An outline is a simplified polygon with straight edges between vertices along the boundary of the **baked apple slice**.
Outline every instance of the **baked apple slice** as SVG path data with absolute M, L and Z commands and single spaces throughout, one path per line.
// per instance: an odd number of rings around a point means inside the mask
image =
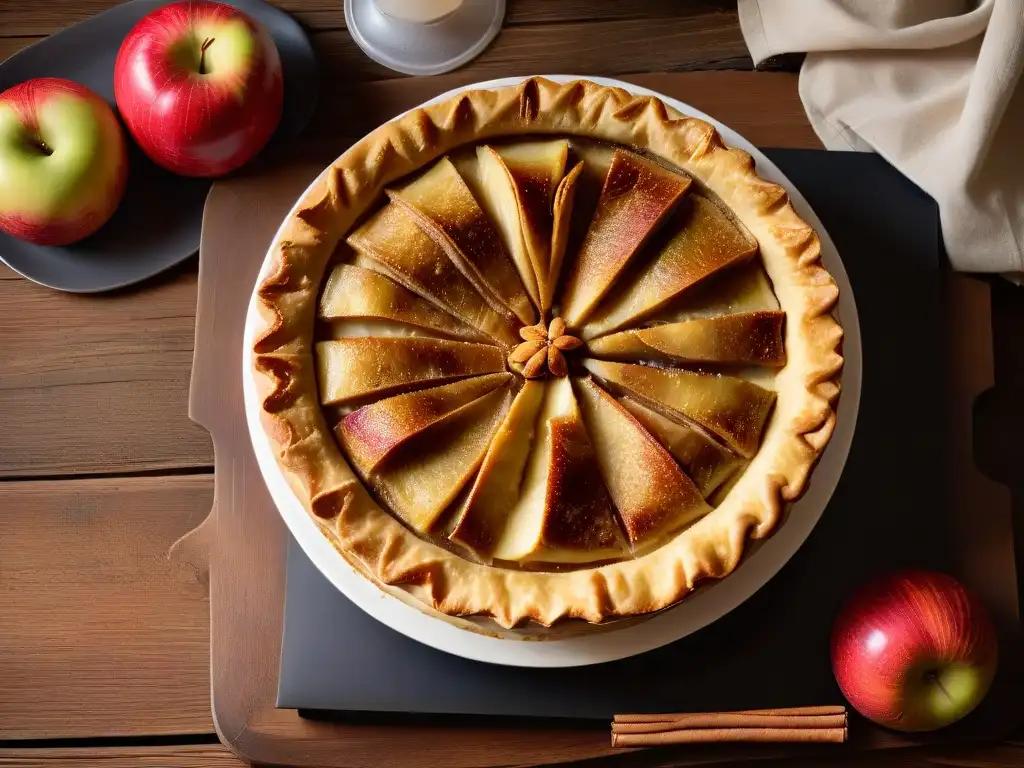
M 456 416 L 430 428 L 404 444 L 385 461 L 370 479 L 370 484 L 381 499 L 412 528 L 421 532 L 427 532 L 454 500 L 479 467 L 495 429 L 502 420 L 511 400 L 508 390 L 501 388 L 483 396 L 461 410 Z
M 353 264 L 340 264 L 334 268 L 327 280 L 319 305 L 319 318 L 330 322 L 336 331 L 334 336 L 365 335 L 405 335 L 434 334 L 461 340 L 489 342 L 488 336 L 403 287 L 380 272 Z
M 498 311 L 509 310 L 524 324 L 535 322 L 535 312 L 497 231 L 476 200 L 465 182 L 450 160 L 445 156 L 419 177 L 401 187 L 386 191 L 391 200 L 399 204 L 442 249 L 484 298 Z
M 544 399 L 545 382 L 541 380 L 526 380 L 513 402 L 503 422 L 497 430 L 457 521 L 450 538 L 489 559 L 501 533 L 510 512 L 515 505 L 527 460 L 534 441 L 540 409 Z
M 491 162 L 492 158 L 484 155 L 484 150 L 489 148 L 482 146 L 472 151 L 464 150 L 450 155 L 449 159 L 490 221 L 495 225 L 510 256 L 524 288 L 533 304 L 539 307 L 539 297 L 538 280 L 523 243 L 519 224 L 518 207 L 514 192 L 506 178 L 507 174 L 499 157 L 497 165 Z
M 344 416 L 333 430 L 353 466 L 364 480 L 403 444 L 429 428 L 456 416 L 474 401 L 499 387 L 508 384 L 512 377 L 509 373 L 498 373 L 466 379 L 432 388 L 410 392 L 381 400 L 358 409 Z
M 627 410 L 589 377 L 576 382 L 580 406 L 587 429 L 592 439 L 600 469 L 632 547 L 636 550 L 656 541 L 663 534 L 673 533 L 711 511 L 692 480 L 684 473 L 671 455 Z
M 583 331 L 583 337 L 589 339 L 650 316 L 692 286 L 716 272 L 738 262 L 751 258 L 757 251 L 757 242 L 737 225 L 714 203 L 699 194 L 690 194 L 682 201 L 663 230 L 664 239 L 651 259 L 639 267 L 639 271 L 589 319 Z
M 729 376 L 698 373 L 681 369 L 666 370 L 649 366 L 604 361 L 588 358 L 582 364 L 596 377 L 629 394 L 639 401 L 669 418 L 683 423 L 694 424 L 716 436 L 733 450 L 746 458 L 752 458 L 758 448 L 761 431 L 775 401 L 775 393 L 743 379 Z
M 504 354 L 498 346 L 420 337 L 358 337 L 323 341 L 316 344 L 317 369 L 322 401 L 325 405 L 341 405 L 369 396 L 385 397 L 420 385 L 435 384 L 475 375 L 505 371 Z
M 576 194 L 584 167 L 582 160 L 561 180 L 555 192 L 553 204 L 553 225 L 550 250 L 550 259 L 546 281 L 542 281 L 541 307 L 544 313 L 551 309 L 560 278 L 565 255 L 569 246 L 574 218 L 573 214 Z
M 614 508 L 601 477 L 596 458 L 578 409 L 569 378 L 548 379 L 536 431 L 537 437 L 525 467 L 516 503 L 510 512 L 492 553 L 494 559 L 505 561 L 575 563 L 592 562 L 621 557 L 624 551 L 614 516 Z
M 785 313 L 777 310 L 760 310 L 656 325 L 646 328 L 618 332 L 592 340 L 587 345 L 591 354 L 602 359 L 672 363 L 706 363 L 783 366 L 786 361 L 783 332 Z
M 615 155 L 619 150 L 614 145 L 581 137 L 574 137 L 571 146 L 572 151 L 585 165 L 585 185 L 593 190 L 590 196 L 591 210 L 587 218 L 592 217 L 594 207 L 613 161 Z
M 568 156 L 568 140 L 515 143 L 499 147 L 481 146 L 477 150 L 481 179 L 481 205 L 486 209 L 501 231 L 523 282 L 535 305 L 541 306 L 550 268 L 554 200 L 560 182 L 565 175 Z
M 388 203 L 350 235 L 347 242 L 360 255 L 357 264 L 382 272 L 406 288 L 507 346 L 518 344 L 517 328 L 521 325 L 511 312 L 497 313 L 459 271 L 436 243 L 428 237 L 400 207 Z
M 695 428 L 672 421 L 628 396 L 619 401 L 640 423 L 666 447 L 697 487 L 702 496 L 707 499 L 743 466 L 744 461 Z
M 779 310 L 779 304 L 768 278 L 758 259 L 751 259 L 731 266 L 692 287 L 657 313 L 651 316 L 651 322 L 668 323 L 727 314 L 765 310 Z
M 617 149 L 612 145 L 579 137 L 573 137 L 570 143 L 571 156 L 576 159 L 576 168 L 580 169 L 573 185 L 573 196 L 571 208 L 567 211 L 570 215 L 566 223 L 568 231 L 566 234 L 567 246 L 565 253 L 576 254 L 584 240 L 593 219 L 605 180 Z
M 561 314 L 571 326 L 579 327 L 610 289 L 624 269 L 677 204 L 690 185 L 690 178 L 672 172 L 629 152 L 617 150 L 614 154 L 589 228 L 567 278 L 562 297 Z

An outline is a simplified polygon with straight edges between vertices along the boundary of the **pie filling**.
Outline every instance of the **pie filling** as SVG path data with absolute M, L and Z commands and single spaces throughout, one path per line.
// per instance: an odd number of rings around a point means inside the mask
M 387 189 L 386 199 L 339 246 L 320 297 L 316 352 L 320 400 L 344 455 L 378 502 L 417 534 L 470 560 L 513 569 L 565 570 L 636 557 L 658 546 L 718 506 L 757 451 L 775 401 L 774 376 L 786 362 L 785 319 L 759 258 L 757 242 L 722 203 L 689 176 L 623 148 L 581 139 L 499 141 L 461 149 Z

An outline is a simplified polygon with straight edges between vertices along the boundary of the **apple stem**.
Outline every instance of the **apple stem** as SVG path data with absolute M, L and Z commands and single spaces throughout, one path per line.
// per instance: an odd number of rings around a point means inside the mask
M 937 687 L 948 699 L 953 700 L 947 689 L 943 685 L 937 671 L 932 670 L 926 673 L 927 679 Z
M 201 48 L 199 64 L 199 74 L 207 74 L 205 67 L 205 53 L 210 46 L 214 42 L 215 38 L 208 38 L 202 43 Z
M 48 156 L 53 155 L 53 149 L 48 146 L 41 138 L 33 138 L 29 143 L 44 154 Z

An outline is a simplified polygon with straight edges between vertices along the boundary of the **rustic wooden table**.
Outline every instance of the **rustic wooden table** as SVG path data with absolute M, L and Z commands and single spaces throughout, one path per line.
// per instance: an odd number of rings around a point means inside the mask
M 0 265 L 0 749 L 0 766 L 223 767 L 242 765 L 216 738 L 210 712 L 208 601 L 205 575 L 166 556 L 173 543 L 205 518 L 211 503 L 213 455 L 209 436 L 186 416 L 196 300 L 195 260 L 143 286 L 101 297 L 72 296 L 40 288 Z M 759 145 L 819 147 L 800 108 L 793 74 L 752 73 L 732 2 L 720 0 L 679 3 L 674 0 L 510 0 L 504 30 L 486 53 L 459 73 L 436 79 L 438 92 L 458 83 L 504 75 L 557 72 L 618 76 L 661 71 L 734 70 L 694 74 L 692 103 L 731 124 Z M 273 0 L 310 29 L 324 69 L 322 98 L 310 132 L 340 146 L 394 114 L 409 82 L 364 57 L 346 32 L 341 0 Z M 117 0 L 1 0 L 0 5 L 0 59 L 60 29 L 116 4 Z M 835 763 L 850 766 L 1024 766 L 1024 740 L 1001 744 L 845 758 Z M 1010 348 L 1024 320 L 1024 298 L 1010 287 L 995 284 L 996 346 Z M 669 765 L 654 752 L 628 761 L 628 765 Z

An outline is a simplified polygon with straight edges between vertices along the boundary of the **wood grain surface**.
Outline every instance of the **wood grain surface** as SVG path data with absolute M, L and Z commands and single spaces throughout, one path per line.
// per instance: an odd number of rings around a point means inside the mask
M 249 764 L 234 755 L 228 748 L 218 744 L 205 745 L 175 746 L 47 748 L 33 749 L 10 749 L 0 750 L 0 768 L 60 768 L 64 766 L 76 768 L 241 768 Z
M 495 76 L 542 72 L 577 72 L 581 74 L 608 74 L 730 67 L 750 70 L 751 62 L 740 34 L 734 3 L 725 0 L 678 3 L 671 0 L 642 0 L 625 4 L 608 0 L 509 0 L 504 30 L 484 54 L 469 67 L 481 73 L 499 70 Z M 308 29 L 329 80 L 371 80 L 404 77 L 366 58 L 345 30 L 343 0 L 275 0 L 271 3 L 295 15 Z M 49 0 L 34 5 L 28 0 L 5 0 L 0 6 L 0 60 L 31 43 L 118 4 L 120 0 Z M 608 45 L 613 45 L 617 56 L 607 57 Z
M 471 66 L 480 78 L 535 73 L 539 70 L 533 63 L 540 55 L 545 63 L 544 72 L 570 72 L 580 74 L 618 74 L 654 71 L 682 71 L 715 68 L 748 69 L 752 66 L 733 14 L 719 13 L 692 14 L 684 13 L 661 18 L 652 26 L 649 19 L 639 18 L 610 19 L 594 22 L 561 22 L 542 25 L 507 26 L 494 42 Z M 354 80 L 369 81 L 404 77 L 366 57 L 345 29 L 329 28 L 311 32 L 311 37 L 325 76 L 330 80 Z M 43 37 L 32 35 L 23 37 L 5 37 L 0 45 L 0 58 L 5 58 Z M 618 52 L 611 67 L 606 56 L 610 46 Z
M 0 768 L 152 768 L 242 768 L 248 764 L 221 745 L 197 745 L 191 746 L 51 748 L 31 749 L 0 749 Z M 937 756 L 925 750 L 907 750 L 876 755 L 869 764 L 873 768 L 1020 768 L 1022 744 L 1008 743 L 985 747 L 985 757 L 979 761 L 979 747 L 954 747 Z M 613 761 L 593 763 L 593 768 L 627 768 L 641 764 L 649 768 L 672 768 L 676 761 L 672 757 L 649 751 L 640 755 L 621 755 Z M 829 768 L 859 768 L 866 765 L 862 756 L 832 754 L 826 761 L 819 755 L 785 762 L 786 768 L 822 768 L 826 763 Z M 763 760 L 729 762 L 729 768 L 773 768 L 778 764 Z
M 736 0 L 687 0 L 684 7 L 676 0 L 633 0 L 629 2 L 605 2 L 601 0 L 508 0 L 505 26 L 566 22 L 588 24 L 606 20 L 643 18 L 650 19 L 684 16 L 713 18 L 719 15 L 736 27 Z M 0 7 L 0 29 L 5 37 L 37 37 L 51 34 L 118 4 L 124 0 L 47 0 L 32 6 L 25 0 L 6 0 Z M 290 13 L 312 32 L 346 28 L 342 0 L 270 0 L 271 4 Z
M 0 608 L 0 766 L 97 766 L 103 768 L 233 768 L 243 763 L 221 745 L 176 745 L 176 734 L 214 734 L 210 708 L 208 587 L 200 572 L 166 555 L 175 540 L 204 517 L 212 500 L 211 438 L 186 417 L 196 295 L 195 261 L 140 287 L 101 297 L 70 296 L 39 288 L 0 265 Z M 398 112 L 456 85 L 504 75 L 562 71 L 616 76 L 658 89 L 667 71 L 751 68 L 736 21 L 735 0 L 509 0 L 505 28 L 488 51 L 460 72 L 423 81 L 400 77 L 363 57 L 345 31 L 342 0 L 271 0 L 305 24 L 321 57 L 324 90 L 310 131 L 318 137 L 289 152 L 326 161 L 353 140 Z M 720 71 L 683 74 L 686 99 L 764 146 L 820 146 L 805 119 L 791 75 Z M 0 0 L 0 60 L 53 32 L 117 4 L 118 0 Z M 1009 744 L 828 758 L 828 765 L 901 767 L 1024 766 L 1024 744 Z M 1019 378 L 1024 369 L 1008 363 L 1024 332 L 1024 302 L 1014 293 L 995 291 L 996 326 L 997 370 Z M 616 756 L 599 764 L 611 766 L 671 766 L 679 760 L 655 751 Z M 420 745 L 445 757 L 444 732 L 424 732 Z M 289 725 L 281 718 L 257 724 L 264 734 Z M 367 733 L 365 746 L 386 744 L 388 734 Z M 823 764 L 814 756 L 786 764 L 802 768 Z M 524 764 L 511 753 L 505 763 Z
M 209 435 L 185 416 L 194 333 L 195 273 L 192 265 L 147 286 L 98 298 L 59 293 L 20 279 L 0 280 L 0 306 L 4 307 L 0 351 L 0 398 L 3 404 L 3 426 L 0 430 L 0 475 L 17 477 L 157 470 L 213 464 Z M 0 267 L 8 278 L 13 274 L 5 267 Z
M 212 477 L 192 476 L 17 482 L 2 483 L 3 512 L 0 526 L 0 740 L 195 733 L 209 733 L 212 727 L 209 703 L 209 613 L 206 574 L 167 558 L 170 546 L 204 519 L 212 501 Z

